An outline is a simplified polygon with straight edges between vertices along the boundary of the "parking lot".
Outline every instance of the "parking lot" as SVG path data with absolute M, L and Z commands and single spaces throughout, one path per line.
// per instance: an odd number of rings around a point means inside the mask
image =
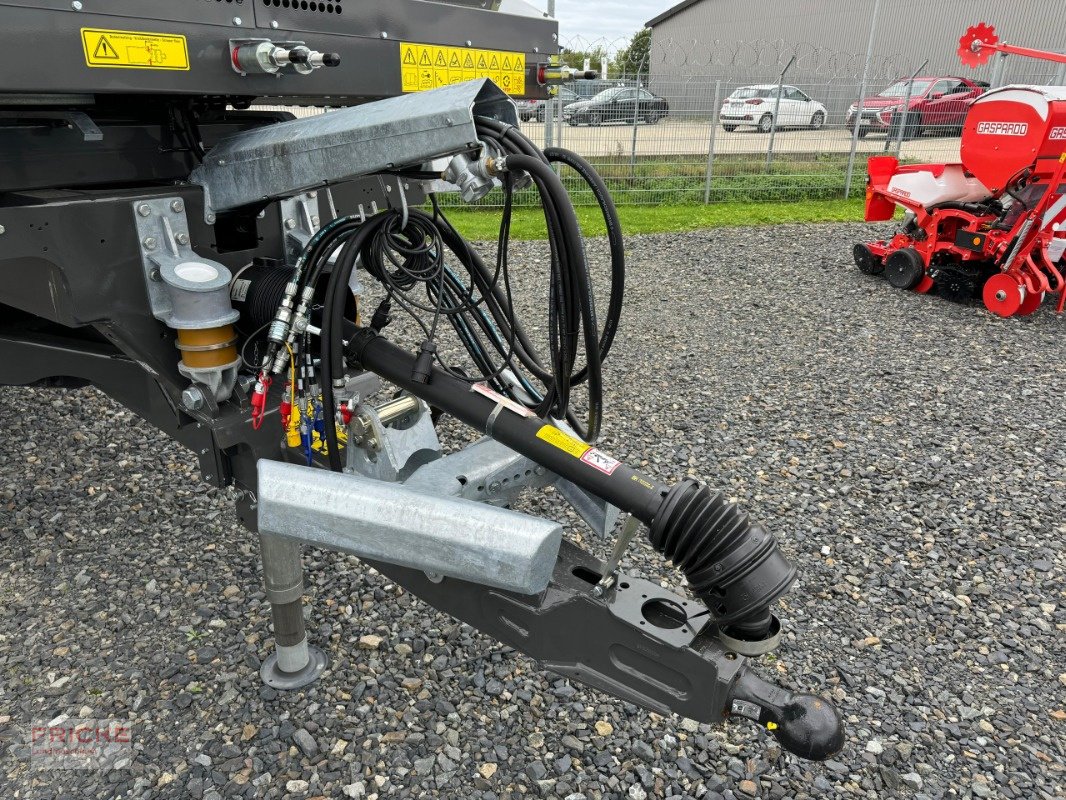
M 668 118 L 654 125 L 645 124 L 610 123 L 598 126 L 554 126 L 554 143 L 571 149 L 587 157 L 598 157 L 632 154 L 634 129 L 636 133 L 635 155 L 640 156 L 707 155 L 712 127 L 707 119 Z M 817 130 L 781 129 L 774 136 L 774 152 L 789 154 L 848 153 L 852 142 L 851 132 L 842 127 L 828 128 Z M 951 136 L 940 137 L 927 135 L 903 143 L 901 155 L 904 159 L 940 161 L 957 161 L 959 157 L 959 138 Z M 756 132 L 753 128 L 741 128 L 730 133 L 719 127 L 715 133 L 715 155 L 766 153 L 770 140 L 770 135 Z M 858 141 L 857 152 L 864 158 L 884 152 L 887 139 L 881 133 Z M 521 124 L 522 131 L 538 144 L 545 144 L 545 124 L 530 120 Z M 890 151 L 895 152 L 896 143 L 892 141 Z

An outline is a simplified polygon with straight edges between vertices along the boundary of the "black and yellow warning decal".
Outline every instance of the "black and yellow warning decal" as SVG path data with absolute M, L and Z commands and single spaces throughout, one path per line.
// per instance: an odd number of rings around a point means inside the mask
M 183 35 L 84 28 L 80 31 L 87 66 L 93 68 L 114 68 L 188 71 L 190 67 L 186 39 Z
M 551 425 L 545 425 L 537 431 L 536 437 L 579 459 L 592 449 L 590 445 Z
M 496 51 L 400 42 L 402 88 L 404 92 L 413 92 L 426 90 L 479 78 L 490 78 L 508 94 L 521 95 L 525 93 L 525 78 L 526 60 L 523 52 Z

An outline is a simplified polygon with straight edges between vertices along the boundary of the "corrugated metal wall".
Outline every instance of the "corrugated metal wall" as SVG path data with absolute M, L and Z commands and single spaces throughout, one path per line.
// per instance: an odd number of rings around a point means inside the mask
M 814 86 L 840 85 L 841 91 L 829 91 L 834 106 L 850 104 L 861 78 L 876 0 L 703 0 L 653 27 L 649 88 L 671 98 L 671 105 L 680 112 L 705 108 L 706 81 L 722 80 L 725 87 L 772 81 L 793 55 L 798 57 L 785 82 Z M 992 63 L 973 71 L 961 64 L 956 53 L 958 39 L 970 25 L 983 21 L 995 25 L 1002 41 L 1051 50 L 1066 48 L 1066 2 L 1059 0 L 945 0 L 936 3 L 911 0 L 881 0 L 868 76 L 871 89 L 878 89 L 895 78 L 909 74 L 928 58 L 927 74 L 954 74 L 986 80 L 992 79 Z M 1062 74 L 1055 64 L 1012 56 L 1005 59 L 1001 82 L 1051 83 Z M 832 107 L 833 116 L 844 109 Z

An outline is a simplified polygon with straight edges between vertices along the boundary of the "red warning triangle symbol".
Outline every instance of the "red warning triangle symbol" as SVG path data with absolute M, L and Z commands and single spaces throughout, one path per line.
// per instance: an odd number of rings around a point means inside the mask
M 119 55 L 113 46 L 105 36 L 101 35 L 94 51 L 93 58 L 100 59 L 104 59 L 119 60 Z

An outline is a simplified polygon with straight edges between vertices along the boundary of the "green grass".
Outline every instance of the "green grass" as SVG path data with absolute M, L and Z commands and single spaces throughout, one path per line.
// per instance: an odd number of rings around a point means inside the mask
M 680 232 L 710 228 L 749 225 L 861 221 L 863 217 L 863 201 L 861 197 L 851 199 L 809 200 L 779 203 L 727 202 L 698 205 L 619 206 L 618 211 L 624 234 Z M 448 218 L 465 237 L 471 240 L 494 240 L 498 235 L 500 212 L 495 209 L 477 209 L 467 210 L 451 208 L 445 210 Z M 511 231 L 513 240 L 545 239 L 546 233 L 542 211 L 531 208 L 519 208 L 514 211 Z M 598 207 L 578 206 L 576 210 L 584 233 L 588 236 L 605 236 L 605 228 Z
M 715 157 L 709 198 L 714 201 L 765 203 L 782 201 L 839 199 L 843 197 L 848 154 L 823 153 L 819 154 L 779 154 L 768 169 L 763 154 L 724 154 Z M 702 203 L 706 188 L 706 158 L 698 155 L 656 156 L 640 156 L 632 162 L 627 154 L 620 153 L 610 156 L 597 156 L 589 159 L 608 187 L 617 205 L 669 205 Z M 563 168 L 559 174 L 576 206 L 595 206 L 595 197 L 581 179 L 569 169 Z M 539 204 L 535 189 L 528 188 L 515 193 L 515 207 L 532 207 Z M 498 207 L 502 200 L 499 192 L 492 192 L 477 205 Z M 459 197 L 446 195 L 440 200 L 445 207 L 466 207 Z M 860 162 L 857 171 L 860 183 L 863 168 Z

